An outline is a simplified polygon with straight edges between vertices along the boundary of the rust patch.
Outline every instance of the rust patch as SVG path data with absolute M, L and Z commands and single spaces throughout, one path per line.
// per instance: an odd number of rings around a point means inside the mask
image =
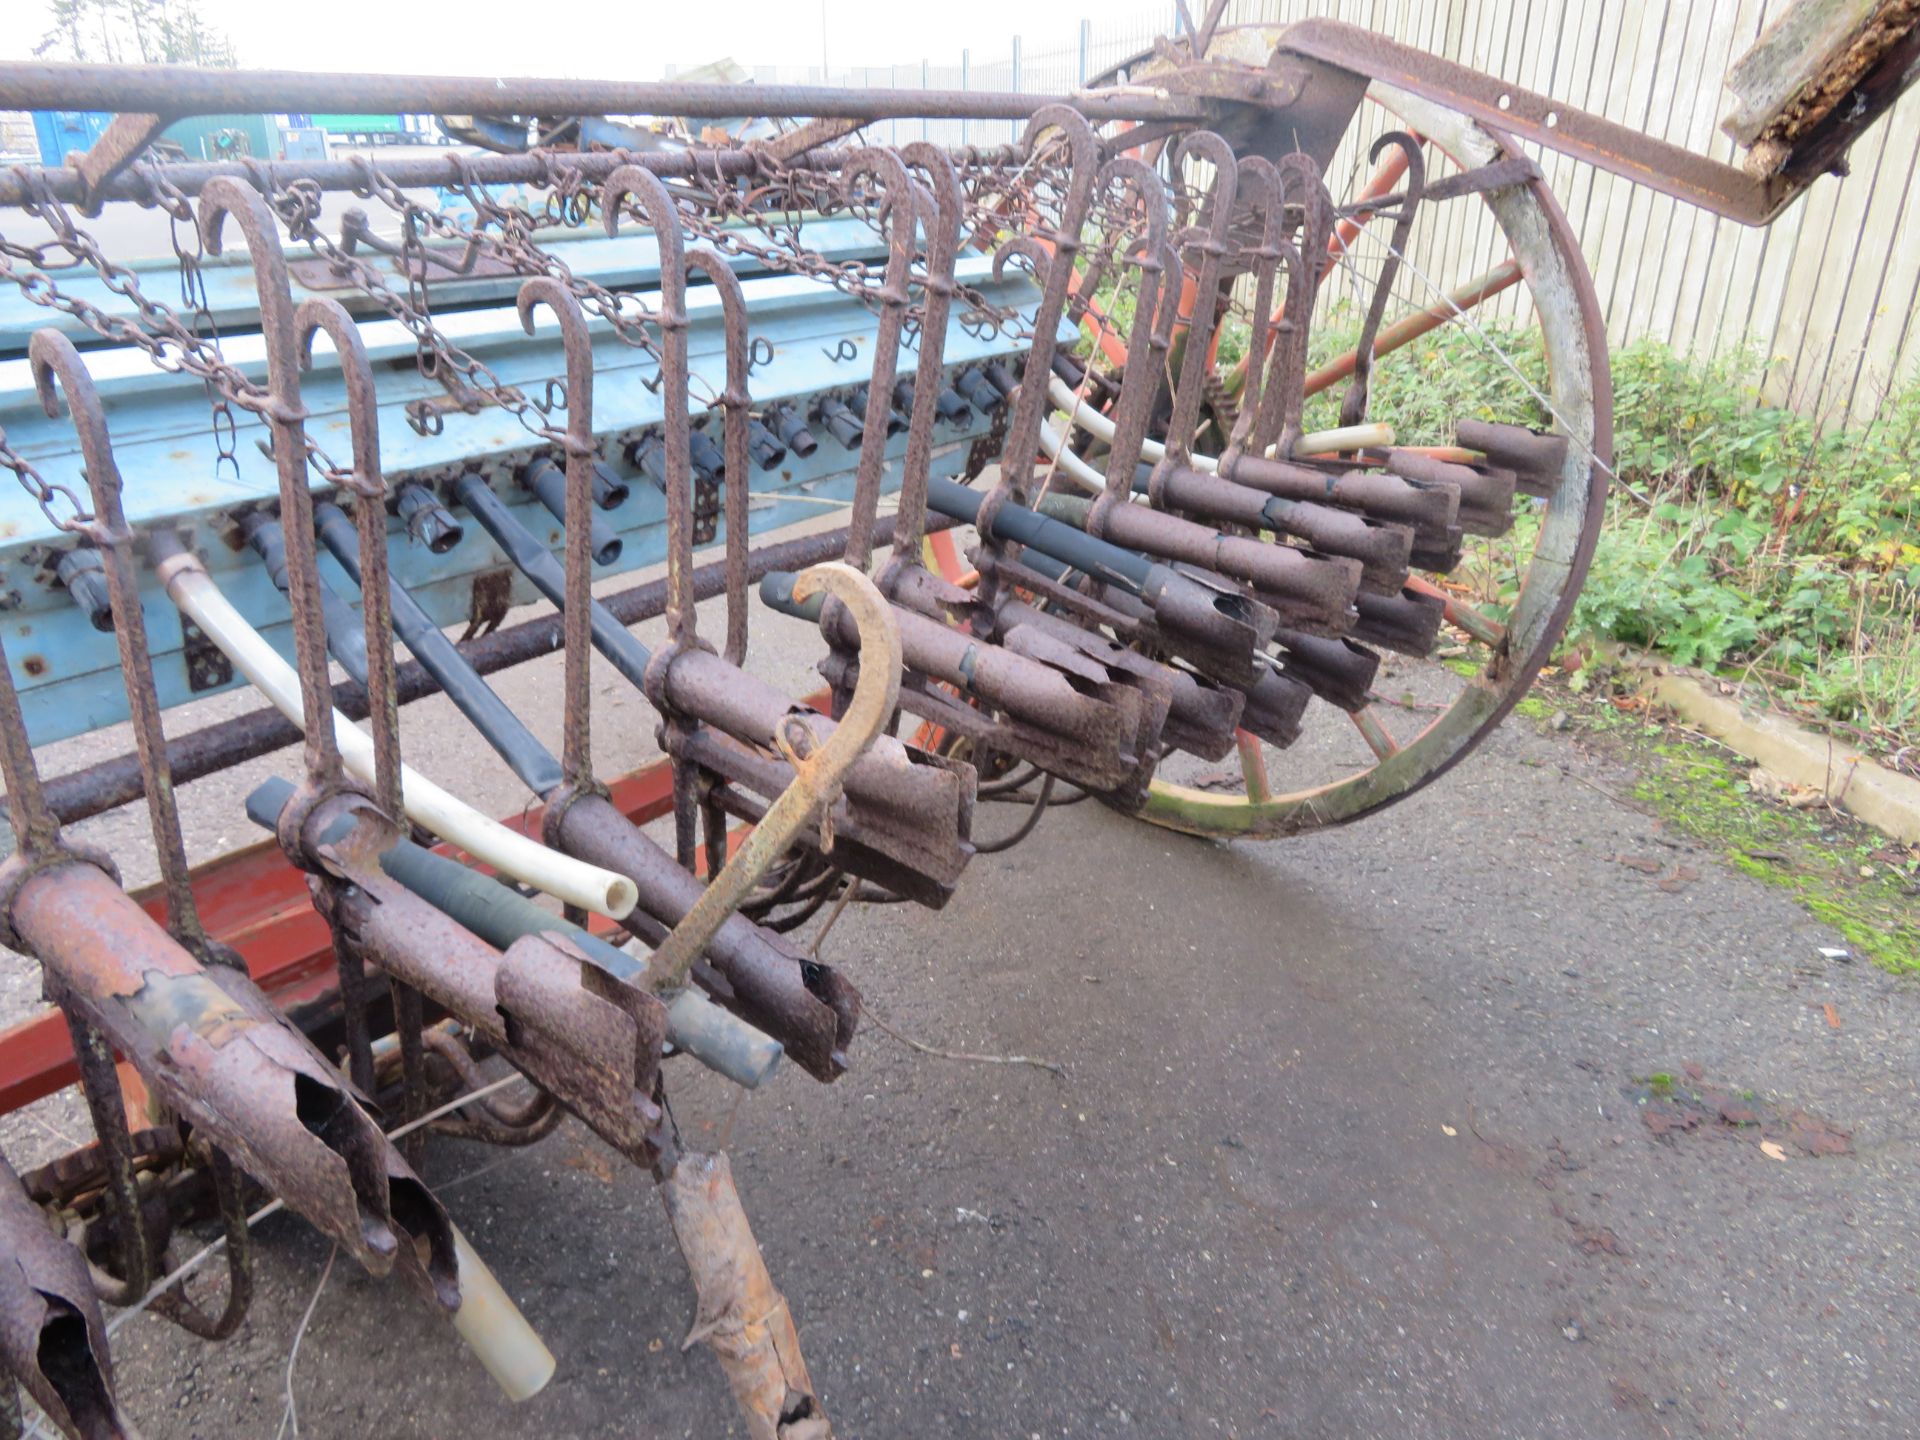
M 461 643 L 491 633 L 499 627 L 508 613 L 512 583 L 512 570 L 503 567 L 476 575 L 471 586 L 467 626 L 461 637 Z
M 1749 1092 L 1738 1092 L 1719 1086 L 1698 1083 L 1692 1072 L 1699 1067 L 1688 1067 L 1688 1083 L 1677 1083 L 1672 1076 L 1657 1074 L 1628 1087 L 1625 1093 L 1636 1102 L 1643 1122 L 1654 1137 L 1669 1141 L 1687 1133 L 1744 1140 L 1756 1144 L 1769 1140 L 1810 1157 L 1836 1156 L 1852 1154 L 1851 1132 L 1806 1111 L 1780 1107 Z

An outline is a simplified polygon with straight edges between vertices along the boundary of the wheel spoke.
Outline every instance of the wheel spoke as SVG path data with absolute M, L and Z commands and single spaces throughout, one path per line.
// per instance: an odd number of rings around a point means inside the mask
M 1350 712 L 1350 718 L 1378 759 L 1384 761 L 1398 752 L 1400 748 L 1371 705 L 1356 712 Z
M 1272 795 L 1262 744 L 1258 737 L 1244 730 L 1238 730 L 1235 735 L 1247 796 L 1253 803 L 1265 803 Z
M 1505 627 L 1448 591 L 1419 576 L 1409 576 L 1408 587 L 1421 593 L 1441 599 L 1445 606 L 1444 620 L 1481 644 L 1498 649 L 1505 643 L 1507 633 Z

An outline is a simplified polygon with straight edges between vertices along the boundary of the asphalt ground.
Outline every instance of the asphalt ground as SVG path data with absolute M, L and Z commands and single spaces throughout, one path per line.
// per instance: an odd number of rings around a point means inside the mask
M 672 1109 L 688 1146 L 726 1148 L 773 1274 L 793 1305 L 815 1381 L 841 1436 L 1513 1437 L 1910 1435 L 1920 1431 L 1916 1313 L 1916 984 L 1820 953 L 1842 944 L 1781 892 L 1751 881 L 1625 802 L 1634 772 L 1580 733 L 1516 718 L 1454 775 L 1382 816 L 1291 842 L 1227 847 L 1154 830 L 1090 803 L 1054 811 L 1018 850 L 976 860 L 948 909 L 853 907 L 822 946 L 891 1026 L 944 1049 L 1043 1056 L 1067 1071 L 938 1060 L 866 1028 L 849 1075 L 826 1087 L 791 1069 L 750 1097 L 700 1072 L 672 1072 Z M 120 1392 L 148 1438 L 280 1435 L 292 1389 L 299 1435 L 630 1437 L 743 1435 L 718 1367 L 703 1350 L 682 1351 L 693 1295 L 649 1181 L 572 1124 L 526 1152 L 435 1139 L 423 1171 L 561 1361 L 545 1393 L 512 1408 L 416 1298 L 341 1261 L 317 1292 L 329 1245 L 284 1215 L 257 1230 L 258 1296 L 238 1338 L 210 1346 L 143 1316 L 115 1336 Z M 440 701 L 403 712 L 409 759 L 499 814 L 523 800 Z M 182 792 L 195 854 L 253 841 L 238 801 L 284 754 Z M 596 675 L 596 744 L 602 774 L 640 764 L 654 749 L 645 704 L 608 671 Z M 55 1100 L 7 1123 L 8 1151 L 24 1167 L 86 1132 L 70 1103 Z M 754 665 L 801 692 L 818 644 L 801 626 L 757 619 Z M 500 687 L 544 735 L 557 740 L 557 664 L 505 674 Z M 143 818 L 125 812 L 80 827 L 142 879 Z M 1322 778 L 1352 759 L 1352 734 L 1333 728 L 1289 758 L 1287 777 Z M 1451 678 L 1423 668 L 1382 687 L 1419 705 L 1437 702 Z M 50 771 L 125 746 L 109 731 L 58 747 Z M 8 1006 L 32 1003 L 32 968 L 14 961 Z M 980 830 L 1002 834 L 1019 810 L 988 806 Z M 169 727 L 252 703 L 228 696 Z

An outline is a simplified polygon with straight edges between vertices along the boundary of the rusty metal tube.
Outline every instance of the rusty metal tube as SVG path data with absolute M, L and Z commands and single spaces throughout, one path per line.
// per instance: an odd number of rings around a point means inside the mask
M 527 934 L 563 935 L 584 959 L 618 981 L 638 984 L 648 968 L 647 964 L 463 864 L 400 837 L 377 857 L 384 873 L 494 947 L 503 950 Z M 745 1088 L 757 1088 L 774 1073 L 783 1052 L 778 1042 L 708 1002 L 696 991 L 685 991 L 668 1005 L 668 1037 L 675 1046 Z M 256 788 L 247 798 L 248 817 L 271 833 L 295 789 L 277 776 Z
M 1097 736 L 1116 742 L 1120 737 L 1108 705 L 1076 689 L 1060 671 L 912 610 L 894 606 L 892 612 L 899 631 L 901 649 L 908 668 L 954 686 L 1030 724 L 1096 741 Z M 776 571 L 763 578 L 759 591 L 764 604 L 782 613 L 819 622 L 826 607 L 818 600 L 799 602 L 793 593 L 797 576 Z M 834 638 L 851 650 L 858 640 L 851 624 L 842 621 Z
M 1346 628 L 1361 575 L 1360 561 L 1322 557 L 1288 546 L 1221 533 L 1203 525 L 1142 506 L 1129 504 L 1110 506 L 1103 517 L 1108 535 L 1115 543 L 1193 565 L 1251 584 L 1267 603 L 1284 602 L 1293 621 L 1337 631 Z M 1040 512 L 1077 527 L 1086 525 L 1093 502 L 1056 492 L 1041 498 Z
M 134 1430 L 120 1410 L 114 1392 L 106 1329 L 87 1261 L 75 1247 L 52 1234 L 45 1214 L 26 1194 L 14 1169 L 0 1156 L 0 1360 L 56 1425 L 76 1440 L 133 1440 Z
M 367 1174 L 364 1161 L 390 1149 L 304 1040 L 281 1023 L 264 997 L 243 976 L 206 970 L 169 937 L 101 869 L 78 862 L 37 871 L 18 885 L 10 918 L 23 943 L 73 999 L 84 1006 L 162 1096 L 204 1127 L 252 1173 L 377 1274 L 390 1269 L 398 1245 L 387 1208 L 386 1186 Z M 315 1106 L 350 1121 L 331 1144 L 312 1129 Z

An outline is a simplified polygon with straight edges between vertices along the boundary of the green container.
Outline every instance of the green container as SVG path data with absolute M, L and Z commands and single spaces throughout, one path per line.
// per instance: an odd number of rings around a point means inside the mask
M 261 115 L 228 114 L 196 117 L 179 122 L 163 131 L 162 138 L 181 146 L 189 161 L 212 161 L 251 157 L 271 161 L 280 159 L 279 126 L 272 118 Z

